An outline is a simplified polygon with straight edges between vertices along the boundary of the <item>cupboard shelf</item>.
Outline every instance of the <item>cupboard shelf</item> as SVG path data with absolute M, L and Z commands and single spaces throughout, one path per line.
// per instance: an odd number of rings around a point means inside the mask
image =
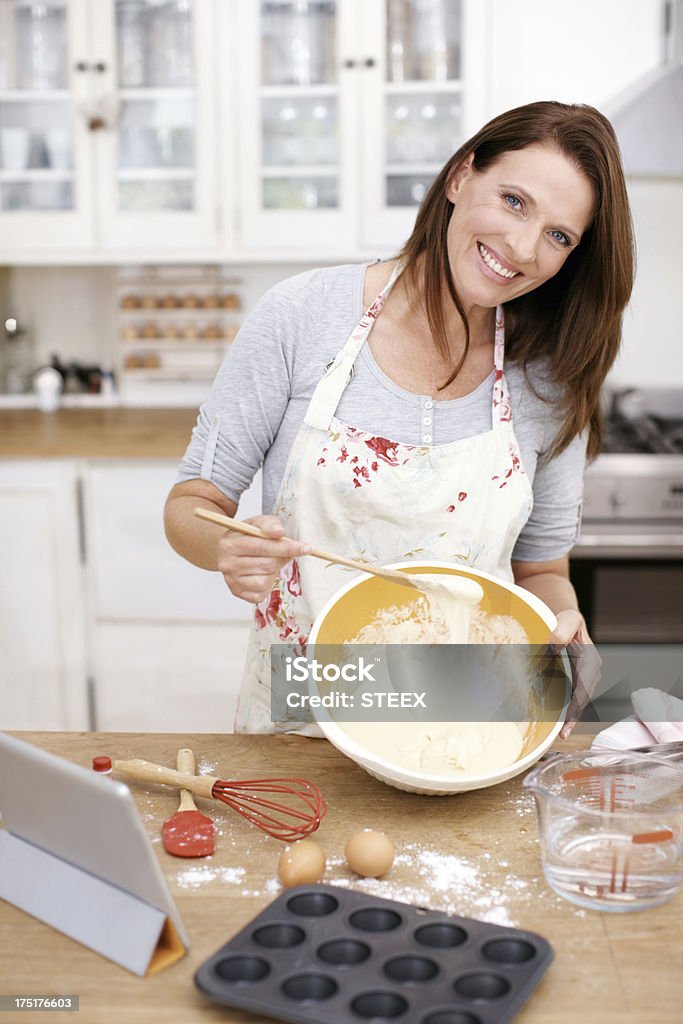
M 461 80 L 438 81 L 432 80 L 428 81 L 418 80 L 407 80 L 400 82 L 390 82 L 386 83 L 384 88 L 387 95 L 392 95 L 405 93 L 418 94 L 423 93 L 432 94 L 436 93 L 441 94 L 457 94 L 463 92 L 463 84 Z
M 125 88 L 118 89 L 118 96 L 123 101 L 138 101 L 177 100 L 192 100 L 195 90 L 188 88 L 160 87 L 147 87 Z
M 387 175 L 419 176 L 430 175 L 435 176 L 442 166 L 442 163 L 393 163 L 385 165 L 385 171 Z
M 334 177 L 338 176 L 339 171 L 336 166 L 326 165 L 298 164 L 294 165 L 290 164 L 284 165 L 262 165 L 261 170 L 261 177 L 266 178 L 297 177 Z
M 191 180 L 194 176 L 194 172 L 192 168 L 164 168 L 156 166 L 147 167 L 119 169 L 117 173 L 117 179 L 122 182 L 133 181 L 160 181 Z
M 74 177 L 74 171 L 70 169 L 39 168 L 41 169 L 24 169 L 20 170 L 0 169 L 0 182 L 44 182 L 70 180 Z
M 157 338 L 131 339 L 121 338 L 119 342 L 122 348 L 135 350 L 148 349 L 158 352 L 169 351 L 181 351 L 185 350 L 196 351 L 207 351 L 211 352 L 220 351 L 227 348 L 231 342 L 227 339 L 179 339 Z
M 291 98 L 300 99 L 338 96 L 339 86 L 333 82 L 314 85 L 277 85 L 263 84 L 258 87 L 258 91 L 261 98 Z
M 176 319 L 218 319 L 223 320 L 227 318 L 233 319 L 240 314 L 240 310 L 221 307 L 200 306 L 190 307 L 168 307 L 157 306 L 135 308 L 119 307 L 119 312 L 122 318 L 128 318 L 140 320 L 161 318 Z
M 71 100 L 73 94 L 67 89 L 52 89 L 50 90 L 0 90 L 0 103 L 42 103 L 46 102 L 57 103 Z

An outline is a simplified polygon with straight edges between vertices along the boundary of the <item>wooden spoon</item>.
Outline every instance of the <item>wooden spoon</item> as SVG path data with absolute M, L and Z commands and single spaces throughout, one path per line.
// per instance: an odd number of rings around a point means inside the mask
M 313 547 L 309 555 L 332 563 L 341 565 L 382 578 L 393 583 L 423 592 L 458 598 L 472 604 L 478 603 L 483 595 L 483 590 L 477 582 L 468 578 L 445 574 L 433 575 L 428 579 L 418 574 L 407 574 L 401 571 L 370 565 Z M 227 529 L 249 536 L 265 539 L 272 539 L 260 529 L 252 525 L 203 508 L 196 507 L 193 511 L 195 516 L 223 526 Z
M 175 814 L 164 823 L 162 829 L 163 846 L 167 852 L 178 857 L 202 857 L 213 854 L 215 847 L 213 823 L 211 819 L 197 810 L 193 797 L 189 790 L 182 788 L 179 807 Z M 179 751 L 177 757 L 177 770 L 190 775 L 195 774 L 195 758 L 192 750 L 185 748 Z

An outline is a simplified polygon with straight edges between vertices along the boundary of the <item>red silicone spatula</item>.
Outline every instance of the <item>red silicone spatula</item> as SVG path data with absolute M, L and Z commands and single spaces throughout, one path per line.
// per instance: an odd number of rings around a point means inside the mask
M 202 857 L 212 854 L 215 848 L 213 823 L 211 819 L 197 810 L 192 794 L 188 790 L 182 789 L 179 807 L 173 816 L 164 822 L 162 830 L 163 845 L 167 852 L 178 857 Z M 184 748 L 179 751 L 177 757 L 177 771 L 194 775 L 195 770 L 195 759 L 192 750 Z

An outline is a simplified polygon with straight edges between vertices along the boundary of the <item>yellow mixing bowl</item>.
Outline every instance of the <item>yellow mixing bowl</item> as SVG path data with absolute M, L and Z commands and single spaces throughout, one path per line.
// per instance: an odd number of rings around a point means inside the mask
M 571 693 L 571 685 L 566 656 L 556 658 L 553 672 L 545 675 L 547 681 L 542 711 L 538 706 L 538 718 L 523 724 L 524 742 L 518 758 L 506 767 L 485 775 L 443 775 L 408 769 L 378 757 L 362 747 L 347 734 L 333 709 L 316 712 L 316 719 L 323 733 L 332 744 L 376 778 L 398 789 L 430 795 L 446 795 L 491 786 L 517 775 L 532 766 L 552 744 L 562 727 Z M 323 608 L 313 624 L 307 651 L 309 660 L 315 658 L 315 646 L 325 647 L 324 661 L 343 661 L 343 647 L 385 608 L 415 604 L 420 592 L 393 585 L 377 576 L 357 576 L 334 594 Z M 489 614 L 512 616 L 523 626 L 531 645 L 545 645 L 556 623 L 555 615 L 542 601 L 524 589 L 472 568 L 459 568 L 442 561 L 393 563 L 389 568 L 403 570 L 409 573 L 452 574 L 474 579 L 483 587 L 484 595 L 479 608 Z M 320 682 L 315 689 L 322 697 L 330 691 L 329 685 Z M 335 658 L 334 647 L 339 647 L 339 656 Z

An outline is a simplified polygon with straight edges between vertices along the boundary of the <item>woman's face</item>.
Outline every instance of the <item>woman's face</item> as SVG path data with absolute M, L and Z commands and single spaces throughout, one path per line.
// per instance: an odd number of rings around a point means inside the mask
M 582 171 L 555 147 L 549 144 L 534 144 L 522 149 L 505 153 L 482 173 L 474 169 L 470 155 L 448 187 L 447 194 L 454 207 L 448 230 L 449 261 L 459 295 L 467 313 L 475 306 L 490 308 L 533 290 L 555 275 L 578 244 L 592 220 L 595 200 L 593 187 Z

